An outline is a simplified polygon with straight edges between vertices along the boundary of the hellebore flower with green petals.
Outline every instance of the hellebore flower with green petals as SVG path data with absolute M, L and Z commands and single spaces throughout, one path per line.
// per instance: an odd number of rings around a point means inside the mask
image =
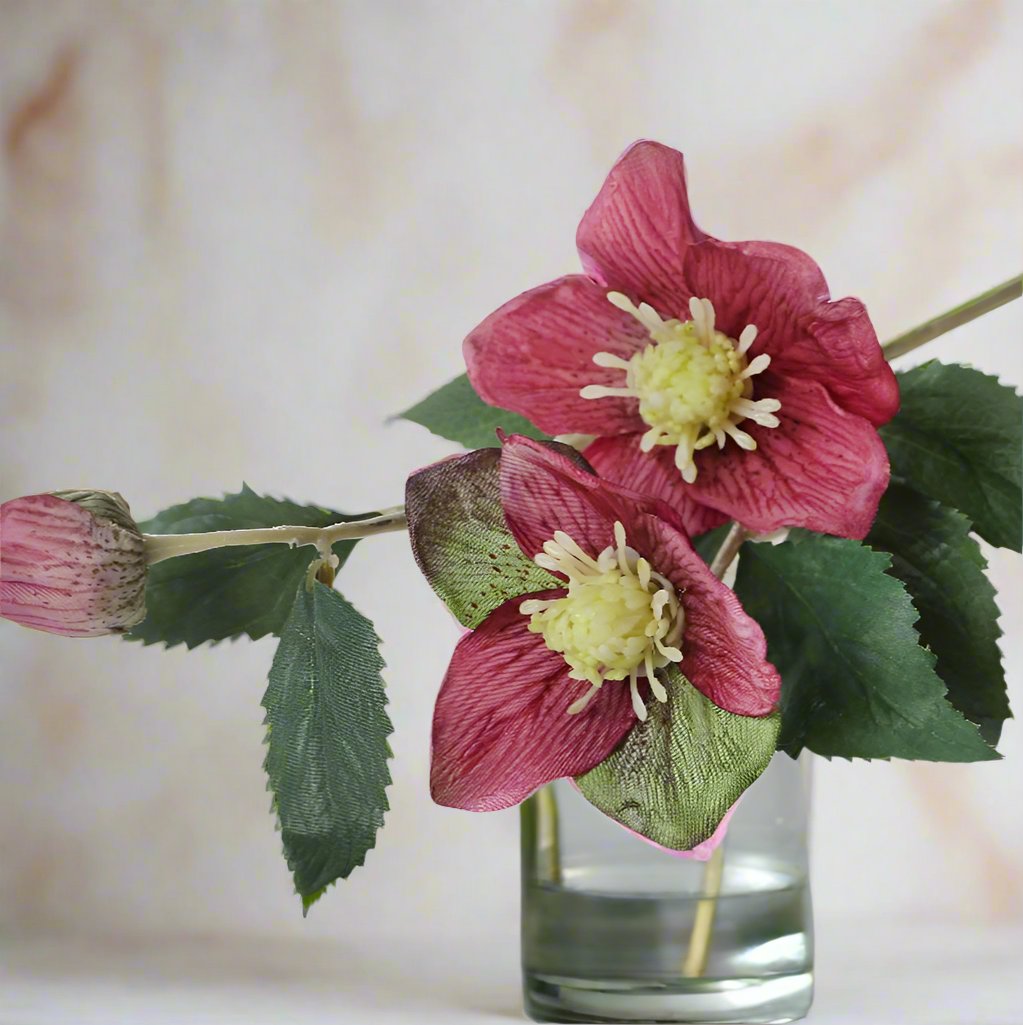
M 426 577 L 465 624 L 473 628 L 457 646 L 437 699 L 433 727 L 431 790 L 437 803 L 480 812 L 514 806 L 550 780 L 585 774 L 606 760 L 630 733 L 671 701 L 677 681 L 717 712 L 737 718 L 770 716 L 779 697 L 780 679 L 767 658 L 763 632 L 695 552 L 679 518 L 665 505 L 598 478 L 571 450 L 512 435 L 500 449 L 474 452 L 419 471 L 409 479 L 405 497 L 413 549 Z M 723 803 L 706 839 L 737 795 Z
M 124 632 L 145 618 L 146 557 L 144 539 L 130 514 L 129 506 L 119 494 L 105 491 L 67 491 L 16 498 L 0 505 L 0 616 L 28 627 L 65 636 L 88 637 Z
M 519 413 L 548 433 L 596 435 L 584 455 L 602 476 L 662 499 L 678 511 L 694 536 L 730 518 L 760 534 L 793 525 L 856 539 L 866 536 L 889 478 L 889 461 L 876 429 L 897 413 L 898 387 L 863 305 L 856 299 L 832 301 L 820 270 L 808 255 L 790 246 L 765 242 L 722 242 L 700 231 L 690 214 L 682 154 L 654 142 L 636 142 L 619 160 L 578 227 L 577 245 L 586 275 L 569 275 L 517 296 L 482 322 L 465 340 L 464 351 L 470 381 L 485 402 Z

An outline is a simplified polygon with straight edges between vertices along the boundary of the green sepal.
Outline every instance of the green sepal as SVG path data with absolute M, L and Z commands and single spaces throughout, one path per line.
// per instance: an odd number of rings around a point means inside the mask
M 965 717 L 978 725 L 986 742 L 997 744 L 1004 720 L 1011 716 L 998 638 L 1001 634 L 995 590 L 984 573 L 987 565 L 976 540 L 970 536 L 970 521 L 956 511 L 931 500 L 904 485 L 893 482 L 882 499 L 876 520 L 865 542 L 873 548 L 892 554 L 890 573 L 903 582 L 920 617 L 916 625 L 921 640 L 936 656 L 935 670 L 948 689 L 947 698 Z
M 920 644 L 914 624 L 919 617 L 902 582 L 890 574 L 891 558 L 858 542 L 793 530 L 786 543 L 745 545 L 740 556 L 735 589 L 746 611 L 761 624 L 768 642 L 768 657 L 782 674 L 782 728 L 777 745 L 795 758 L 804 747 L 826 757 L 880 759 L 899 758 L 959 762 L 989 760 L 1000 757 L 982 738 L 976 726 L 961 715 L 945 698 L 945 686 L 934 670 L 935 656 Z
M 54 496 L 81 506 L 89 511 L 94 517 L 108 521 L 136 535 L 140 534 L 140 529 L 133 519 L 127 502 L 120 493 L 93 489 L 77 489 L 52 492 Z
M 267 750 L 264 765 L 281 831 L 285 856 L 306 913 L 327 887 L 363 864 L 389 809 L 385 788 L 392 782 L 387 762 L 391 755 L 387 737 L 394 731 L 387 713 L 379 641 L 372 624 L 336 591 L 314 580 L 308 587 L 303 580 L 293 597 L 293 606 L 282 631 L 262 703 L 266 710 Z
M 279 634 L 292 608 L 295 591 L 317 551 L 311 546 L 291 548 L 284 543 L 224 548 L 168 559 L 149 567 L 146 591 L 146 618 L 126 635 L 127 639 L 173 646 L 184 642 L 189 647 L 245 635 L 255 640 L 268 634 Z M 199 498 L 168 508 L 139 527 L 147 534 L 174 534 L 289 525 L 324 527 L 336 522 L 365 518 L 373 513 L 354 516 L 325 508 L 261 496 L 244 484 L 240 492 L 219 499 Z M 332 548 L 343 566 L 356 542 L 340 540 Z
M 438 436 L 458 443 L 469 449 L 499 446 L 497 431 L 502 428 L 507 434 L 518 434 L 539 440 L 548 440 L 549 436 L 540 431 L 521 415 L 488 405 L 475 392 L 467 375 L 462 374 L 398 416 L 419 424 Z
M 901 410 L 880 432 L 889 453 L 893 477 L 904 481 L 918 492 L 965 513 L 978 534 L 993 545 L 1020 551 L 1023 538 L 1023 504 L 1021 486 L 1021 441 L 1023 437 L 1023 402 L 1013 389 L 970 367 L 931 361 L 899 374 Z
M 638 722 L 611 755 L 593 769 L 575 779 L 581 791 L 594 806 L 624 826 L 668 849 L 689 850 L 711 837 L 738 797 L 760 776 L 774 754 L 781 720 L 777 712 L 765 717 L 748 717 L 724 711 L 703 695 L 672 664 L 660 672 L 669 697 L 667 702 L 648 701 L 646 721 Z
M 412 549 L 418 565 L 431 586 L 464 627 L 475 628 L 495 609 L 512 597 L 560 586 L 558 580 L 525 556 L 506 525 L 500 497 L 500 449 L 480 449 L 466 455 L 445 460 L 410 475 L 406 487 L 406 505 Z

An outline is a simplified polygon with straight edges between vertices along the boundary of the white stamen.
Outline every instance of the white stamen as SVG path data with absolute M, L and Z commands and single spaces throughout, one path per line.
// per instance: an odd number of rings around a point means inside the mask
M 647 717 L 647 709 L 639 694 L 637 680 L 637 675 L 634 669 L 630 676 L 630 689 L 633 708 L 635 713 L 640 721 L 645 721 Z
M 611 353 L 605 352 L 596 352 L 592 358 L 592 362 L 601 367 L 628 371 L 629 367 L 629 362 L 622 358 Z
M 749 378 L 763 372 L 770 365 L 771 357 L 766 353 L 761 353 L 754 358 L 739 376 L 743 379 Z
M 559 562 L 546 553 L 538 553 L 534 558 L 534 562 L 539 566 L 552 572 L 559 573 L 564 572 Z
M 664 322 L 654 308 L 646 303 L 641 303 L 638 307 L 636 312 L 640 321 L 648 330 L 652 332 L 661 328 L 664 326 Z
M 661 703 L 666 703 L 668 698 L 667 692 L 663 684 L 654 676 L 649 676 L 648 679 L 652 692 L 656 700 Z
M 745 327 L 741 333 L 738 340 L 738 350 L 740 354 L 745 354 L 750 348 L 754 342 L 758 334 L 758 328 L 754 325 L 750 324 Z
M 660 640 L 655 637 L 654 643 L 658 650 L 668 661 L 679 662 L 683 660 L 682 652 L 676 647 L 663 644 Z
M 757 447 L 757 443 L 749 434 L 735 426 L 735 424 L 728 422 L 722 426 L 726 432 L 740 447 L 747 451 L 754 451 Z
M 559 530 L 554 532 L 554 541 L 585 564 L 590 566 L 595 569 L 599 568 L 596 561 L 586 553 L 567 533 Z
M 653 427 L 644 433 L 640 441 L 640 449 L 644 452 L 651 452 L 663 435 L 663 433 L 659 427 Z
M 649 589 L 649 585 L 651 577 L 651 567 L 649 562 L 645 559 L 641 557 L 637 562 L 636 567 L 636 572 L 641 585 L 645 589 Z
M 591 684 L 590 689 L 581 697 L 569 705 L 567 710 L 567 714 L 574 715 L 579 713 L 587 706 L 594 696 L 599 690 L 601 686 Z
M 606 298 L 617 308 L 631 315 L 637 320 L 651 333 L 663 327 L 664 322 L 656 312 L 649 304 L 643 303 L 637 308 L 624 294 L 617 292 L 608 292 Z
M 715 327 L 715 310 L 710 300 L 704 297 L 701 302 L 705 312 L 705 316 L 706 332 L 708 336 L 713 334 Z
M 581 398 L 588 399 L 597 399 L 609 397 L 635 397 L 635 393 L 629 388 L 616 388 L 599 385 L 587 385 L 581 389 L 579 393 Z

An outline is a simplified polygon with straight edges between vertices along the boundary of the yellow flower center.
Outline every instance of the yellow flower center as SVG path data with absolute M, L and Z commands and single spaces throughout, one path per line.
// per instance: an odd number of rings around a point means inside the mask
M 778 427 L 779 400 L 771 398 L 753 399 L 753 379 L 770 365 L 770 356 L 762 353 L 749 361 L 746 354 L 757 337 L 757 327 L 749 324 L 735 341 L 715 328 L 715 312 L 709 299 L 690 299 L 690 321 L 664 320 L 646 303 L 637 307 L 622 293 L 610 292 L 607 297 L 613 305 L 631 314 L 648 329 L 652 342 L 627 360 L 606 352 L 597 352 L 592 359 L 598 366 L 625 371 L 625 387 L 585 386 L 580 393 L 584 399 L 597 399 L 612 396 L 628 396 L 639 400 L 639 414 L 650 429 L 642 436 L 640 448 L 647 453 L 657 445 L 677 445 L 675 462 L 685 482 L 692 483 L 697 475 L 694 453 L 716 442 L 721 449 L 729 436 L 743 449 L 755 450 L 757 441 L 737 426 L 746 417 L 763 427 Z
M 614 526 L 615 543 L 592 558 L 565 532 L 558 531 L 535 558 L 538 565 L 568 578 L 568 594 L 552 600 L 529 599 L 520 605 L 520 612 L 530 616 L 529 631 L 542 634 L 547 648 L 563 655 L 571 678 L 591 682 L 591 690 L 567 708 L 571 715 L 582 710 L 605 681 L 629 680 L 633 707 L 639 719 L 646 719 L 646 707 L 638 692 L 638 678 L 645 675 L 657 701 L 667 701 L 666 690 L 654 674 L 657 669 L 683 658 L 678 645 L 684 629 L 684 614 L 675 587 L 626 543 L 625 529 L 617 521 Z

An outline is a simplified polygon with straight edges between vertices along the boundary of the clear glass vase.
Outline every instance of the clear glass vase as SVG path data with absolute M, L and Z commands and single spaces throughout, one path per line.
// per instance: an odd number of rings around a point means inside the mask
M 573 1022 L 777 1023 L 799 1019 L 807 1013 L 813 996 L 813 936 L 808 864 L 809 761 L 779 754 L 742 798 L 731 818 L 724 843 L 708 862 L 682 858 L 643 841 L 595 810 L 566 779 L 546 787 L 522 806 L 522 950 L 526 1012 L 536 1021 Z

